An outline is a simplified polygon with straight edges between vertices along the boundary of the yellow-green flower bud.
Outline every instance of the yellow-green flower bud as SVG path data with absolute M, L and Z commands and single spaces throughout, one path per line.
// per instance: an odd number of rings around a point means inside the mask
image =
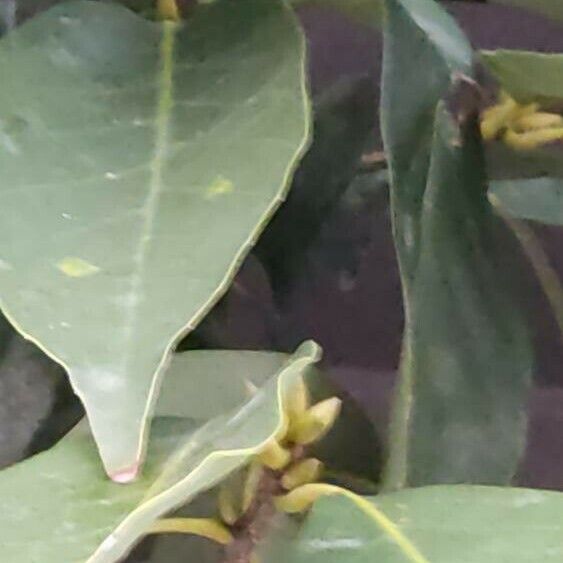
M 563 127 L 563 116 L 555 113 L 543 112 L 537 112 L 532 114 L 523 116 L 515 121 L 513 129 L 518 132 L 530 131 L 556 127 Z
M 320 460 L 313 458 L 309 458 L 301 461 L 289 468 L 283 476 L 281 480 L 282 486 L 287 490 L 291 490 L 303 485 L 317 481 L 320 479 L 323 469 L 323 465 Z
M 161 19 L 176 22 L 180 21 L 180 13 L 177 5 L 176 0 L 158 0 L 158 15 Z
M 217 502 L 220 518 L 221 516 L 222 521 L 229 525 L 233 525 L 238 519 L 240 515 L 240 511 L 237 507 L 237 501 L 234 493 L 233 484 L 229 479 L 220 485 L 218 493 Z
M 341 400 L 336 397 L 332 397 L 316 404 L 309 409 L 291 425 L 287 436 L 289 440 L 297 444 L 304 445 L 313 443 L 325 436 L 334 424 L 340 412 L 341 406 Z
M 298 377 L 293 386 L 288 390 L 284 400 L 284 410 L 290 421 L 291 421 L 301 416 L 306 412 L 310 405 L 310 397 L 308 389 L 302 377 Z
M 522 133 L 518 133 L 510 129 L 507 130 L 503 138 L 506 144 L 517 150 L 531 150 L 550 143 L 563 140 L 563 127 L 555 127 L 549 128 L 529 131 Z
M 246 473 L 242 491 L 242 513 L 244 514 L 250 507 L 256 496 L 257 492 L 263 472 L 263 467 L 258 463 L 254 462 L 249 465 Z
M 274 503 L 277 510 L 289 514 L 306 512 L 320 497 L 336 493 L 337 488 L 327 484 L 319 483 L 313 483 L 299 487 L 284 495 L 275 498 Z
M 282 447 L 276 439 L 271 439 L 260 453 L 259 452 L 258 458 L 261 463 L 267 467 L 274 470 L 280 470 L 287 466 L 291 460 L 291 453 L 286 449 Z

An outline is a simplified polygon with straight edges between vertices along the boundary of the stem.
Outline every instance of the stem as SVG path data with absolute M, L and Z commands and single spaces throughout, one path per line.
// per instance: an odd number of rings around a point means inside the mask
M 268 535 L 276 512 L 274 505 L 274 498 L 282 492 L 280 482 L 280 472 L 264 468 L 253 500 L 247 511 L 243 515 L 231 528 L 234 540 L 226 546 L 225 556 L 221 563 L 255 563 L 257 556 L 255 551 L 261 540 Z
M 414 563 L 429 563 L 428 559 L 423 556 L 415 545 L 403 534 L 398 526 L 373 504 L 364 498 L 346 489 L 333 485 L 321 483 L 315 483 L 301 486 L 284 496 L 276 499 L 276 506 L 279 510 L 289 513 L 298 513 L 308 509 L 316 500 L 323 496 L 340 495 L 349 499 L 383 531 L 400 549 L 409 560 Z

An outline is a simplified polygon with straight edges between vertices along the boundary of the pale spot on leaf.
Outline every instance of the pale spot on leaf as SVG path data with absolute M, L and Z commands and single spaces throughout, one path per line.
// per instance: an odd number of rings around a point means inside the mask
M 77 278 L 90 276 L 96 274 L 100 271 L 99 267 L 80 258 L 76 257 L 66 257 L 57 264 L 57 268 L 66 275 L 70 277 L 77 277 Z
M 218 196 L 232 193 L 234 190 L 234 186 L 232 182 L 222 176 L 217 176 L 215 180 L 207 187 L 205 195 L 205 199 L 213 199 Z

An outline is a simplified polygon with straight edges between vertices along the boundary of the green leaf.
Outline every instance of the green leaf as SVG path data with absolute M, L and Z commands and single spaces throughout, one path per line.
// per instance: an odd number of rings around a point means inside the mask
M 537 102 L 544 106 L 549 106 L 555 104 L 560 104 L 563 99 L 563 54 L 550 54 L 527 51 L 509 50 L 496 50 L 494 51 L 481 51 L 481 56 L 486 65 L 497 79 L 502 87 L 521 103 Z
M 384 141 L 389 155 L 395 242 L 400 265 L 406 321 L 400 377 L 390 433 L 390 457 L 386 471 L 385 487 L 392 489 L 410 485 L 459 482 L 504 483 L 513 476 L 521 451 L 524 431 L 523 409 L 531 366 L 530 344 L 524 323 L 506 287 L 510 287 L 506 266 L 493 235 L 493 217 L 486 195 L 485 165 L 477 133 L 472 126 L 459 126 L 439 101 L 447 96 L 453 99 L 464 82 L 470 84 L 472 52 L 460 30 L 434 2 L 405 0 L 389 1 L 389 16 L 385 39 L 382 114 Z M 464 74 L 470 78 L 458 84 L 457 79 Z M 409 76 L 409 88 L 404 88 L 404 76 Z
M 149 22 L 119 6 L 93 2 L 76 2 L 59 6 L 26 24 L 0 42 L 0 74 L 11 78 L 0 90 L 0 294 L 3 310 L 19 330 L 65 367 L 85 407 L 108 474 L 121 481 L 134 477 L 143 458 L 149 418 L 170 350 L 179 337 L 194 328 L 223 293 L 242 260 L 285 195 L 290 174 L 308 139 L 308 104 L 304 90 L 304 40 L 292 14 L 280 0 L 242 0 L 199 7 L 187 24 Z
M 563 225 L 563 179 L 545 177 L 526 180 L 509 180 L 492 182 L 489 192 L 510 215 L 518 218 L 531 220 L 554 225 Z
M 0 560 L 12 563 L 109 563 L 120 560 L 158 518 L 214 486 L 235 469 L 245 464 L 282 425 L 281 402 L 284 392 L 319 359 L 319 348 L 312 343 L 305 343 L 292 357 L 282 360 L 279 354 L 237 352 L 226 355 L 221 352 L 188 352 L 175 357 L 167 381 L 172 381 L 174 390 L 187 398 L 185 411 L 169 417 L 169 403 L 164 405 L 164 415 L 155 419 L 146 467 L 141 479 L 127 486 L 115 484 L 104 475 L 88 428 L 82 423 L 55 447 L 22 463 L 0 472 L 0 496 L 3 510 L 0 516 Z M 230 396 L 236 408 L 229 413 L 195 421 L 189 417 L 191 403 L 210 391 L 210 382 L 217 374 L 221 375 L 213 392 L 224 405 Z M 240 387 L 240 379 L 236 376 L 231 387 L 223 376 L 234 366 L 236 374 L 242 374 L 242 366 L 246 365 L 248 377 L 267 381 L 252 399 L 248 400 L 248 390 Z M 206 382 L 201 388 L 192 386 L 197 373 L 198 382 Z
M 394 233 L 402 280 L 406 321 L 400 378 L 389 438 L 390 457 L 386 471 L 385 487 L 392 489 L 410 485 L 459 482 L 496 484 L 508 481 L 516 470 L 524 437 L 524 404 L 531 367 L 530 344 L 523 320 L 508 290 L 510 285 L 493 230 L 493 217 L 486 195 L 486 171 L 480 143 L 472 123 L 454 118 L 439 101 L 447 96 L 454 99 L 460 86 L 455 77 L 471 74 L 472 51 L 458 28 L 435 3 L 396 0 L 389 3 L 389 22 L 386 34 L 383 93 L 383 133 L 391 167 L 391 198 L 394 222 Z M 404 89 L 404 77 L 409 75 L 410 87 Z
M 407 322 L 402 363 L 402 378 L 391 440 L 392 456 L 388 469 L 388 487 L 459 482 L 497 484 L 509 482 L 517 467 L 525 436 L 524 414 L 532 362 L 531 344 L 523 317 L 510 290 L 510 273 L 495 235 L 495 222 L 486 194 L 486 172 L 480 140 L 474 123 L 461 129 L 441 103 L 436 114 L 435 132 L 426 187 L 420 195 L 422 207 L 418 237 L 418 262 L 406 301 Z
M 563 20 L 563 3 L 559 0 L 491 0 L 495 3 L 528 9 L 532 11 L 536 11 L 558 20 Z
M 290 547 L 286 543 L 284 563 L 352 563 L 374 561 L 385 563 L 502 563 L 560 562 L 563 558 L 561 538 L 563 531 L 563 493 L 524 489 L 465 486 L 440 486 L 407 490 L 367 499 L 398 527 L 400 532 L 422 555 L 422 560 L 407 555 L 387 533 L 346 498 L 334 496 L 323 499 L 316 504 L 305 522 L 300 534 Z
M 471 75 L 473 54 L 470 46 L 452 18 L 432 0 L 387 0 L 388 18 L 385 34 L 382 86 L 382 104 L 381 111 L 382 133 L 388 157 L 392 187 L 391 196 L 394 213 L 394 227 L 401 271 L 406 291 L 415 270 L 418 254 L 418 236 L 422 199 L 428 173 L 435 108 L 437 103 L 460 76 Z M 404 88 L 405 76 L 409 77 L 410 88 Z

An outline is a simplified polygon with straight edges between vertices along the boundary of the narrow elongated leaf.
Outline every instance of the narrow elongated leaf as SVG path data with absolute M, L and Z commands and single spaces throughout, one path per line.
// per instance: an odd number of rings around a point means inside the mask
M 486 194 L 486 174 L 484 160 L 477 133 L 474 129 L 460 130 L 441 106 L 437 114 L 429 177 L 423 199 L 420 252 L 411 301 L 409 327 L 410 338 L 405 367 L 412 373 L 412 409 L 409 422 L 408 467 L 409 482 L 416 484 L 463 482 L 502 484 L 510 480 L 516 470 L 525 435 L 524 414 L 531 368 L 531 346 L 523 318 L 509 289 L 511 281 L 495 233 L 493 216 Z
M 414 274 L 417 260 L 422 197 L 428 173 L 435 108 L 437 103 L 460 75 L 471 75 L 473 54 L 469 44 L 453 20 L 432 0 L 387 0 L 388 18 L 385 34 L 381 117 L 383 138 L 388 156 L 392 188 L 391 195 L 394 212 L 394 227 L 399 261 L 406 292 L 410 281 Z M 405 75 L 412 83 L 412 87 L 404 88 Z
M 112 483 L 104 474 L 96 454 L 93 441 L 86 425 L 78 427 L 52 449 L 0 473 L 0 495 L 3 509 L 0 518 L 0 560 L 12 563 L 108 563 L 120 560 L 137 540 L 145 534 L 155 519 L 215 485 L 236 468 L 244 464 L 282 425 L 281 399 L 284 393 L 319 358 L 319 349 L 312 343 L 304 344 L 291 358 L 263 353 L 259 357 L 252 353 L 248 358 L 248 377 L 266 380 L 251 400 L 247 399 L 247 389 L 241 393 L 237 377 L 230 389 L 225 378 L 219 378 L 214 394 L 224 403 L 226 397 L 232 396 L 235 409 L 206 420 L 189 419 L 190 403 L 196 397 L 205 398 L 193 384 L 193 375 L 197 372 L 201 380 L 212 379 L 218 373 L 227 373 L 231 365 L 228 359 L 241 366 L 246 362 L 245 351 L 227 358 L 220 352 L 198 352 L 194 360 L 190 351 L 174 358 L 170 375 L 175 392 L 187 397 L 185 412 L 175 412 L 176 416 L 161 416 L 155 420 L 146 468 L 142 479 L 127 486 Z M 191 377 L 183 378 L 186 367 L 191 369 Z M 221 370 L 208 370 L 210 365 L 222 366 Z M 163 414 L 170 415 L 165 404 Z M 202 394 L 210 390 L 204 386 Z
M 491 184 L 490 192 L 498 201 L 503 208 L 511 215 L 519 218 L 532 220 L 553 225 L 563 225 L 563 179 L 546 177 L 533 179 L 496 181 Z
M 523 411 L 531 360 L 530 345 L 523 321 L 507 288 L 504 266 L 493 235 L 493 217 L 486 196 L 486 171 L 479 140 L 471 121 L 456 121 L 439 101 L 448 95 L 457 74 L 471 72 L 471 50 L 453 22 L 444 21 L 441 34 L 436 22 L 446 19 L 434 2 L 389 1 L 389 20 L 385 47 L 383 107 L 384 136 L 391 165 L 391 189 L 395 235 L 403 285 L 406 322 L 399 387 L 391 427 L 386 484 L 387 488 L 450 482 L 503 483 L 510 479 L 516 468 L 524 436 Z M 413 87 L 403 88 L 404 75 L 409 77 Z
M 336 496 L 323 499 L 317 503 L 305 522 L 300 534 L 291 547 L 284 545 L 285 555 L 282 563 L 352 563 L 374 561 L 385 563 L 509 563 L 560 562 L 563 558 L 561 536 L 563 532 L 563 493 L 536 490 L 467 486 L 441 486 L 407 490 L 392 494 L 369 498 L 370 502 L 387 516 L 407 541 L 417 549 L 423 558 L 416 558 L 401 549 L 387 531 L 360 511 L 350 500 Z
M 457 47 L 443 52 L 432 39 L 435 28 L 432 23 L 437 12 L 442 21 L 445 17 L 433 2 L 425 0 L 413 11 L 412 2 L 387 1 L 388 17 L 384 38 L 381 114 L 382 134 L 389 162 L 394 238 L 402 281 L 406 320 L 408 325 L 410 313 L 407 306 L 411 298 L 410 294 L 417 262 L 422 198 L 429 166 L 434 111 L 437 103 L 452 83 L 451 68 L 456 68 L 461 72 L 470 72 L 472 51 L 452 19 L 443 28 L 445 40 Z M 407 447 L 407 429 L 412 391 L 411 372 L 406 370 L 404 358 L 398 395 L 392 419 L 390 457 L 387 469 L 387 487 L 401 487 L 406 481 Z M 410 76 L 415 88 L 404 88 L 404 76 Z M 409 330 L 404 335 L 404 355 L 408 350 Z M 460 52 L 462 56 L 450 61 L 448 53 Z
M 236 268 L 285 194 L 288 176 L 307 139 L 308 110 L 303 88 L 303 39 L 293 17 L 280 0 L 242 0 L 236 3 L 220 2 L 198 8 L 188 24 L 156 23 L 144 20 L 121 7 L 95 2 L 77 2 L 59 6 L 16 30 L 0 43 L 0 76 L 9 77 L 0 90 L 0 295 L 3 309 L 20 331 L 68 369 L 74 388 L 83 401 L 107 471 L 117 480 L 133 479 L 143 458 L 146 426 L 171 346 L 181 334 L 193 329 L 225 289 Z

